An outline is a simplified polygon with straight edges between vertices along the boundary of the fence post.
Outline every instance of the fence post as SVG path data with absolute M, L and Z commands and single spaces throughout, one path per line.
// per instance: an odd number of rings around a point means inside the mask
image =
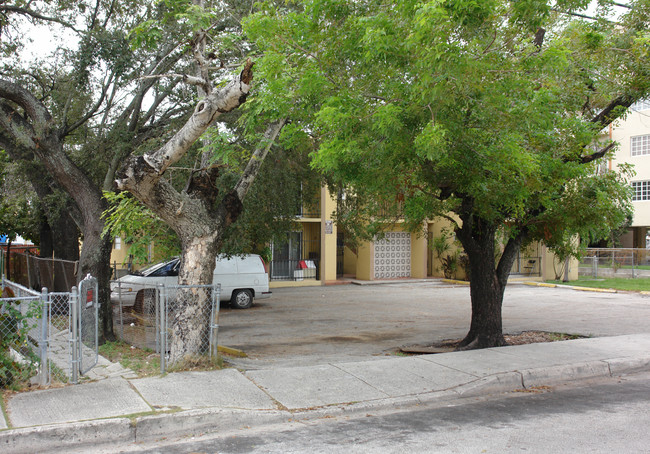
M 218 358 L 218 334 L 219 322 L 220 300 L 221 284 L 213 285 L 212 292 L 212 306 L 210 322 L 210 357 Z
M 161 342 L 160 344 L 161 339 L 159 334 L 161 325 L 160 324 L 161 319 L 160 318 L 161 309 L 159 299 L 159 293 L 158 289 L 155 289 L 154 297 L 155 301 L 154 327 L 156 335 L 155 336 L 155 352 L 159 354 L 161 353 Z
M 41 334 L 39 343 L 40 351 L 40 366 L 41 370 L 40 377 L 40 386 L 46 386 L 49 382 L 49 371 L 48 356 L 49 338 L 48 334 L 49 330 L 49 325 L 50 303 L 48 295 L 48 289 L 44 287 L 41 294 L 41 307 L 42 311 L 41 318 Z
M 71 318 L 70 327 L 71 339 L 70 337 L 72 359 L 71 360 L 71 382 L 77 385 L 79 372 L 79 360 L 78 356 L 79 352 L 78 344 L 79 340 L 78 338 L 79 334 L 78 329 L 78 291 L 76 286 L 71 289 L 70 303 L 69 301 Z
M 166 340 L 167 335 L 166 330 L 166 309 L 165 300 L 166 294 L 164 285 L 160 284 L 158 286 L 159 305 L 160 323 L 159 331 L 160 339 L 160 356 L 161 374 L 164 374 L 166 370 L 166 352 L 167 348 L 166 344 Z
M 120 314 L 119 318 L 120 322 L 120 338 L 124 340 L 124 328 L 123 311 L 122 292 L 121 285 L 122 287 L 122 282 L 118 280 L 117 282 L 118 284 L 118 290 L 119 310 Z

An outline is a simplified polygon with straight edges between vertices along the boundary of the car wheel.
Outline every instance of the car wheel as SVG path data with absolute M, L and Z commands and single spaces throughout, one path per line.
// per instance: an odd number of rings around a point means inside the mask
M 252 307 L 253 298 L 252 293 L 248 290 L 234 290 L 231 300 L 231 307 L 238 309 L 246 309 Z

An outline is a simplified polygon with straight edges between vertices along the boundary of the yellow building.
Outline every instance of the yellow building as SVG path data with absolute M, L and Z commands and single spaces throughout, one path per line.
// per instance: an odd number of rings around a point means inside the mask
M 433 245 L 437 239 L 451 231 L 449 221 L 444 219 L 431 220 L 421 232 L 408 232 L 398 223 L 374 241 L 364 242 L 354 250 L 347 246 L 343 232 L 338 231 L 334 218 L 337 201 L 324 186 L 316 199 L 301 208 L 301 212 L 296 216 L 295 229 L 288 233 L 286 242 L 271 245 L 271 261 L 268 268 L 272 288 L 283 287 L 325 285 L 339 283 L 351 280 L 421 279 L 431 277 L 449 277 L 459 279 L 465 278 L 461 255 L 457 251 L 458 247 L 451 236 L 447 240 L 448 248 L 440 257 Z M 539 245 L 521 252 L 513 268 L 511 278 L 521 277 L 530 280 L 547 280 L 563 275 L 563 264 L 558 264 L 544 246 Z M 128 248 L 121 239 L 116 237 L 111 261 L 119 270 L 123 263 L 128 263 Z M 577 279 L 578 268 L 577 261 L 572 261 L 569 267 L 569 280 Z M 151 256 L 155 260 L 152 247 Z

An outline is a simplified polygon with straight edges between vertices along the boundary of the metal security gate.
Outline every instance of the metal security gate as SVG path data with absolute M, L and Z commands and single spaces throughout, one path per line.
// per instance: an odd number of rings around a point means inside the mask
M 77 328 L 73 338 L 72 360 L 73 364 L 73 382 L 76 382 L 75 369 L 82 375 L 86 373 L 96 365 L 98 361 L 98 326 L 99 322 L 98 317 L 99 313 L 98 290 L 98 284 L 97 279 L 89 275 L 79 283 L 79 289 L 77 298 L 75 298 L 75 288 L 73 288 L 71 302 L 72 326 Z M 74 367 L 75 363 L 78 364 L 78 369 Z

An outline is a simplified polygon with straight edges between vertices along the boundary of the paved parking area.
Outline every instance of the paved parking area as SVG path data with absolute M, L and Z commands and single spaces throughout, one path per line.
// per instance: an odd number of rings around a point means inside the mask
M 384 357 L 397 347 L 404 345 L 433 343 L 442 340 L 463 337 L 470 326 L 470 295 L 468 286 L 447 284 L 437 280 L 415 283 L 394 283 L 362 286 L 354 285 L 274 289 L 272 298 L 260 301 L 250 310 L 223 309 L 220 317 L 219 344 L 243 350 L 250 357 L 234 360 L 234 365 L 247 370 L 272 366 L 301 366 Z M 541 330 L 595 336 L 609 336 L 650 332 L 650 297 L 634 293 L 618 293 L 614 294 L 510 284 L 506 290 L 503 307 L 504 333 L 516 333 L 527 330 Z

